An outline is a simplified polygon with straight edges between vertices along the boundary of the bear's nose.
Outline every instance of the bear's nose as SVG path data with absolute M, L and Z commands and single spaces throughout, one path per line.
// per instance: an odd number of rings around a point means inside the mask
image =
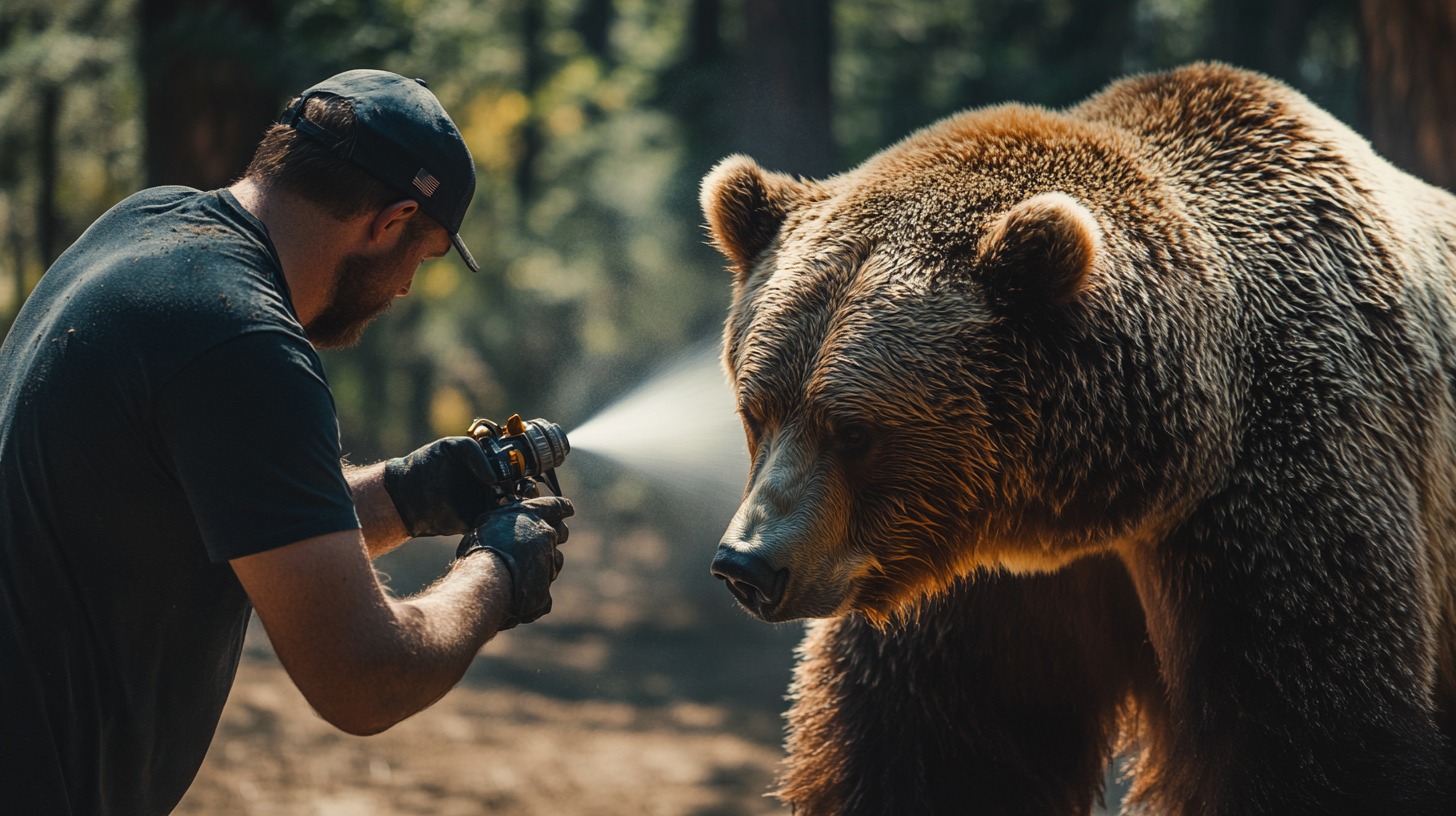
M 711 566 L 712 575 L 725 581 L 730 591 L 739 602 L 748 608 L 763 611 L 770 609 L 782 599 L 788 573 L 787 568 L 775 570 L 765 559 L 727 547 L 719 547 Z

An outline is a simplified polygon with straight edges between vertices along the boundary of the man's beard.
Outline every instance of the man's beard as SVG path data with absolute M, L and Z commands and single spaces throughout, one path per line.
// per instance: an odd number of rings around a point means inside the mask
M 390 288 L 389 279 L 397 274 L 400 257 L 405 252 L 396 252 L 381 258 L 357 254 L 348 255 L 339 262 L 331 291 L 324 307 L 304 328 L 309 340 L 316 348 L 327 349 L 347 348 L 357 344 L 368 324 L 392 305 L 398 287 Z

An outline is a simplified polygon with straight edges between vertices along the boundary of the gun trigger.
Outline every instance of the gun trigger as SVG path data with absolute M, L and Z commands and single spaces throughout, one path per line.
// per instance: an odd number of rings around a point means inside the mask
M 467 431 L 467 435 L 474 439 L 478 442 L 486 438 L 499 438 L 501 435 L 501 427 L 487 418 L 476 418 L 472 423 Z

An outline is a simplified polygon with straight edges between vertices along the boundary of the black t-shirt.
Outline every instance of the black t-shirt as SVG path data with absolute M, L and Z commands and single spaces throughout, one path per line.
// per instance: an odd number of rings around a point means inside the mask
M 149 814 L 170 812 L 192 781 L 210 742 L 234 676 L 251 607 L 227 560 L 359 525 L 341 469 L 337 419 L 320 361 L 299 325 L 267 230 L 227 192 L 172 187 L 148 190 L 128 198 L 99 219 L 45 274 L 0 348 L 0 790 L 5 811 L 42 814 Z

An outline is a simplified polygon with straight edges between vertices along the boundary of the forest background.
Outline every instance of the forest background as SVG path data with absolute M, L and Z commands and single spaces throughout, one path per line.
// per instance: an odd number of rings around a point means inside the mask
M 728 279 L 702 231 L 696 186 L 718 158 L 743 151 L 771 169 L 815 177 L 841 172 L 920 127 L 960 109 L 1012 100 L 1054 106 L 1073 104 L 1119 76 L 1205 59 L 1223 60 L 1282 78 L 1367 136 L 1394 162 L 1438 185 L 1456 187 L 1456 4 L 1444 0 L 302 0 L 6 0 L 0 7 L 0 331 L 4 330 L 48 264 L 110 205 L 151 184 L 221 187 L 239 175 L 258 137 L 295 92 L 341 69 L 372 66 L 426 79 L 460 126 L 477 162 L 480 187 L 461 233 L 484 269 L 472 277 L 453 255 L 424 265 L 411 294 L 373 325 L 358 348 L 324 353 L 350 460 L 371 462 L 463 430 L 472 417 L 545 416 L 572 430 L 680 351 L 715 339 L 728 303 Z M 726 814 L 775 811 L 763 797 L 775 767 L 796 626 L 769 627 L 746 620 L 707 573 L 707 562 L 738 497 L 617 467 L 582 453 L 561 474 L 580 511 L 552 617 L 494 641 L 459 692 L 397 731 L 366 741 L 335 735 L 308 715 L 256 632 L 212 755 L 182 810 L 194 813 L 402 813 L 546 812 Z M 400 594 L 416 590 L 444 567 L 451 542 L 425 543 L 381 565 Z M 741 484 L 746 463 L 731 456 L 702 468 Z M 654 429 L 646 417 L 632 432 L 651 446 Z M 709 394 L 698 410 L 732 412 Z

